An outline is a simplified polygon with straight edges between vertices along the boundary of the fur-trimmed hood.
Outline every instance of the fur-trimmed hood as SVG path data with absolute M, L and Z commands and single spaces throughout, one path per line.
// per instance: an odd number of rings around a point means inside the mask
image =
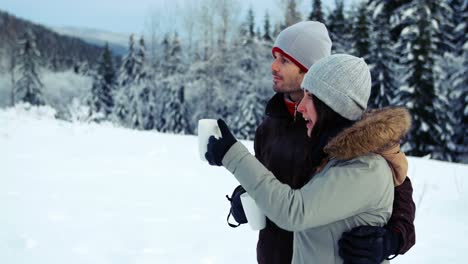
M 328 154 L 329 158 L 333 158 L 341 160 L 348 160 L 371 153 L 376 153 L 382 155 L 389 163 L 394 173 L 395 186 L 401 184 L 406 176 L 407 168 L 407 161 L 404 153 L 400 151 L 399 143 L 403 136 L 409 131 L 411 124 L 411 120 L 410 115 L 407 109 L 403 107 L 389 107 L 380 109 L 367 111 L 362 118 L 350 127 L 344 130 L 328 142 L 323 151 Z

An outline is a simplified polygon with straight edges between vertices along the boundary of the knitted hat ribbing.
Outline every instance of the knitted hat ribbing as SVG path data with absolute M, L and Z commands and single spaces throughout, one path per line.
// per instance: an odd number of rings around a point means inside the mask
M 345 54 L 336 54 L 321 59 L 312 66 L 304 77 L 301 87 L 313 94 L 337 113 L 350 120 L 355 120 L 359 119 L 365 110 L 370 96 L 371 84 L 371 77 L 369 68 L 364 59 Z
M 332 43 L 325 25 L 319 22 L 313 21 L 305 21 L 294 24 L 280 32 L 273 46 L 272 53 L 279 52 L 283 54 L 305 72 L 317 61 L 322 58 L 331 54 L 331 47 Z

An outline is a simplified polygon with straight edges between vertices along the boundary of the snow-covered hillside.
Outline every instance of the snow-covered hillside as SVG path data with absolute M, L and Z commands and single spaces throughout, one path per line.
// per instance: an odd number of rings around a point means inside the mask
M 81 124 L 58 121 L 53 118 L 53 112 L 44 108 L 28 110 L 17 108 L 0 111 L 0 259 L 2 263 L 15 264 L 68 264 L 198 263 L 255 263 L 256 233 L 244 225 L 234 230 L 226 225 L 226 217 L 229 207 L 225 197 L 237 185 L 236 181 L 225 169 L 210 166 L 199 160 L 196 137 L 143 132 L 114 127 L 109 124 Z M 417 244 L 407 255 L 397 257 L 392 263 L 466 263 L 464 254 L 468 249 L 468 166 L 417 158 L 410 158 L 410 174 L 415 189 Z M 251 148 L 252 142 L 244 142 Z
M 118 55 L 124 55 L 127 51 L 128 41 L 130 34 L 116 33 L 108 31 L 88 28 L 68 27 L 56 27 L 52 29 L 60 34 L 70 36 L 77 37 L 89 43 L 94 45 L 103 46 L 107 43 L 113 52 Z

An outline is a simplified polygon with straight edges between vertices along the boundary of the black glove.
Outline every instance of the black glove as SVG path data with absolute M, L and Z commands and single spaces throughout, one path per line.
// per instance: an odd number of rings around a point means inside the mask
M 376 264 L 380 263 L 391 255 L 393 254 L 397 254 L 399 249 L 400 243 L 398 234 L 390 230 L 383 227 L 367 226 L 361 226 L 353 229 L 349 232 L 344 232 L 338 243 L 339 245 L 339 254 L 343 259 L 345 264 Z
M 227 151 L 238 141 L 234 137 L 225 123 L 222 119 L 218 119 L 217 123 L 220 129 L 222 137 L 217 139 L 213 136 L 210 137 L 208 142 L 207 151 L 205 154 L 205 158 L 206 158 L 210 165 L 222 166 L 222 160 Z

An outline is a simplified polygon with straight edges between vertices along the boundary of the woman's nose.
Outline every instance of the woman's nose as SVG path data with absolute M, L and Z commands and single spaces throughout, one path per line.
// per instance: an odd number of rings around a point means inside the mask
M 299 103 L 298 108 L 297 106 L 297 111 L 301 113 L 304 113 L 305 109 L 304 104 L 304 100 L 305 96 L 304 96 Z

